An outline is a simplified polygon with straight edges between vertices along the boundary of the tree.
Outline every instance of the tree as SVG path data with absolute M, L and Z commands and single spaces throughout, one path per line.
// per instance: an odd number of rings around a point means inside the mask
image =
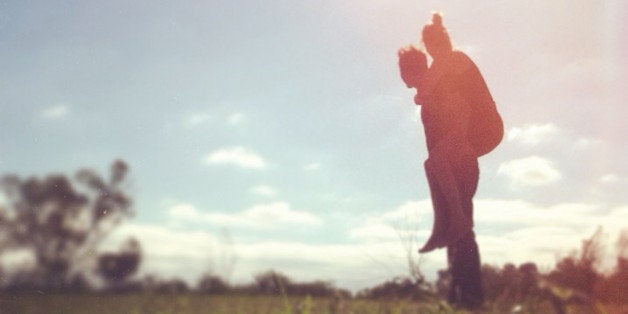
M 414 278 L 409 278 L 398 277 L 387 281 L 374 287 L 362 290 L 358 293 L 358 297 L 370 299 L 403 299 L 420 300 L 432 297 L 432 292 L 428 290 L 423 286 L 417 284 Z
M 270 270 L 259 274 L 254 277 L 258 293 L 265 294 L 273 294 L 278 295 L 285 294 L 287 286 L 291 284 L 291 280 L 285 275 L 280 273 L 273 270 Z
M 127 278 L 136 272 L 141 261 L 140 243 L 135 239 L 133 238 L 128 240 L 124 248 L 120 252 L 114 253 L 104 253 L 99 256 L 98 261 L 98 272 L 101 277 L 107 281 L 110 286 L 115 289 L 120 289 Z
M 570 288 L 586 295 L 591 296 L 597 281 L 601 279 L 601 276 L 596 269 L 602 258 L 602 246 L 601 242 L 602 229 L 598 228 L 591 238 L 583 240 L 581 250 L 579 255 L 575 252 L 571 255 L 564 258 L 557 262 L 555 269 L 548 274 L 548 279 L 556 284 Z
M 156 284 L 155 291 L 159 293 L 170 294 L 177 294 L 184 293 L 189 291 L 189 287 L 187 283 L 183 280 L 179 278 L 174 278 L 169 280 L 159 281 Z
M 128 165 L 123 160 L 115 160 L 111 166 L 109 179 L 106 180 L 94 171 L 85 169 L 78 171 L 73 179 L 61 174 L 52 174 L 42 178 L 32 177 L 23 179 L 15 175 L 7 175 L 2 178 L 1 186 L 6 197 L 6 204 L 0 207 L 0 254 L 19 249 L 27 249 L 32 253 L 35 267 L 26 275 L 22 275 L 20 280 L 34 288 L 45 290 L 66 288 L 79 278 L 83 277 L 90 259 L 97 256 L 96 250 L 106 235 L 125 218 L 131 215 L 131 199 L 125 190 L 125 182 L 128 172 Z
M 628 283 L 628 229 L 624 229 L 621 233 L 617 242 L 618 255 L 616 258 L 616 264 L 614 270 L 597 283 L 595 289 L 595 293 L 596 297 L 606 303 L 628 304 L 628 293 L 626 293 L 626 283 Z
M 228 283 L 224 281 L 221 277 L 215 275 L 207 274 L 202 276 L 198 283 L 197 288 L 199 292 L 211 294 L 223 294 L 227 293 L 231 289 Z

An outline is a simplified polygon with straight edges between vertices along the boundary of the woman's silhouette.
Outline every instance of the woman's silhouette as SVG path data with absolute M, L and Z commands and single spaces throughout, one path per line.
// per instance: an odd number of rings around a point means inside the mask
M 421 105 L 421 119 L 423 124 L 429 156 L 424 165 L 429 186 L 434 210 L 434 222 L 431 236 L 419 252 L 424 253 L 443 247 L 447 247 L 449 270 L 452 278 L 449 296 L 449 301 L 471 309 L 481 306 L 483 299 L 481 281 L 479 252 L 473 229 L 473 205 L 472 200 L 477 188 L 479 177 L 478 157 L 488 152 L 476 140 L 491 137 L 486 135 L 478 136 L 475 129 L 483 127 L 475 124 L 474 111 L 482 107 L 474 104 L 488 104 L 494 108 L 494 102 L 479 71 L 475 65 L 464 53 L 454 50 L 440 14 L 433 14 L 432 22 L 423 28 L 422 39 L 426 49 L 433 61 L 428 69 L 426 54 L 412 47 L 399 50 L 399 62 L 402 78 L 408 87 L 416 88 L 415 104 Z

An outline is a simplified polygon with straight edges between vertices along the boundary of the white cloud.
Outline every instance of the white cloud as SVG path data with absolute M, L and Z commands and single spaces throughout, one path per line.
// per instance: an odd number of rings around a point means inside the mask
M 483 262 L 502 264 L 508 262 L 521 263 L 531 261 L 551 266 L 557 261 L 557 257 L 579 248 L 581 241 L 591 236 L 599 226 L 614 240 L 621 230 L 626 228 L 623 222 L 628 220 L 628 206 L 611 207 L 605 204 L 591 203 L 560 203 L 547 206 L 543 206 L 521 200 L 493 199 L 474 200 L 475 228 L 480 244 Z M 365 217 L 360 224 L 349 230 L 348 234 L 351 239 L 369 243 L 402 241 L 402 237 L 414 237 L 415 244 L 420 244 L 426 241 L 431 232 L 433 217 L 430 199 L 418 201 L 409 201 L 391 211 L 378 215 Z
M 498 235 L 483 233 L 481 229 L 476 228 L 477 239 L 480 250 L 483 263 L 495 265 L 502 265 L 506 263 L 520 264 L 526 262 L 534 262 L 540 267 L 542 271 L 550 268 L 555 264 L 559 257 L 571 251 L 579 248 L 579 245 L 584 238 L 590 237 L 592 233 L 583 233 L 569 228 L 557 227 L 550 225 L 535 226 L 510 230 Z
M 267 197 L 272 197 L 276 195 L 278 191 L 274 188 L 270 186 L 266 185 L 257 185 L 259 186 L 252 187 L 250 190 L 251 193 Z
M 225 227 L 240 227 L 258 229 L 265 229 L 282 226 L 293 226 L 297 225 L 310 226 L 318 226 L 322 224 L 322 219 L 314 214 L 305 211 L 293 210 L 289 204 L 285 202 L 272 202 L 272 203 L 256 205 L 246 210 L 234 213 L 214 212 L 204 213 L 198 210 L 192 205 L 183 203 L 171 206 L 168 212 L 171 222 L 176 226 L 180 226 L 187 223 L 201 223 L 217 225 Z
M 533 147 L 542 143 L 546 143 L 550 141 L 555 144 L 568 149 L 585 150 L 598 149 L 604 142 L 600 139 L 584 137 L 580 137 L 574 130 L 564 130 L 551 123 L 545 124 L 528 124 L 521 127 L 512 127 L 506 134 L 506 139 L 511 142 L 516 142 L 529 147 Z M 559 137 L 560 141 L 553 141 L 552 140 Z
M 146 257 L 142 269 L 142 273 L 157 273 L 166 278 L 183 276 L 190 282 L 195 282 L 196 278 L 215 264 L 218 256 L 224 252 L 234 252 L 236 265 L 235 282 L 250 282 L 254 274 L 270 269 L 275 269 L 284 273 L 297 280 L 311 280 L 322 279 L 333 280 L 345 287 L 363 288 L 404 272 L 403 254 L 397 241 L 372 245 L 356 244 L 313 244 L 291 241 L 269 241 L 262 238 L 258 241 L 243 243 L 239 242 L 227 243 L 209 233 L 180 228 L 173 229 L 159 226 L 129 224 L 117 231 L 114 243 L 119 243 L 128 235 L 133 235 L 140 240 Z M 226 227 L 266 228 L 281 223 L 293 223 L 320 224 L 320 219 L 306 213 L 290 210 L 285 203 L 274 203 L 254 207 L 248 210 L 228 216 L 224 214 L 203 216 L 203 220 L 222 219 L 227 223 Z M 364 271 L 375 266 L 371 254 L 374 258 L 397 256 L 392 260 L 400 265 L 397 273 L 370 272 L 370 276 L 363 278 Z M 180 209 L 187 206 L 176 206 Z
M 619 206 L 612 208 L 606 217 L 604 227 L 611 232 L 623 230 L 628 232 L 628 227 L 625 222 L 628 221 L 628 205 L 619 205 Z
M 41 111 L 41 114 L 42 118 L 51 120 L 58 119 L 65 117 L 69 112 L 69 108 L 67 105 L 63 104 L 58 104 L 60 105 L 56 105 L 45 108 Z
M 117 236 L 110 243 L 119 243 L 130 234 L 141 240 L 144 256 L 141 273 L 156 273 L 165 278 L 182 276 L 192 284 L 204 271 L 236 268 L 232 279 L 236 282 L 250 282 L 254 274 L 270 269 L 275 269 L 298 281 L 322 279 L 332 280 L 339 286 L 355 290 L 373 285 L 396 276 L 407 274 L 407 252 L 396 228 L 399 222 L 408 224 L 418 244 L 425 240 L 431 230 L 431 204 L 429 198 L 418 201 L 409 201 L 387 212 L 362 217 L 360 224 L 348 232 L 349 242 L 340 240 L 333 244 L 297 242 L 292 240 L 272 241 L 262 238 L 245 237 L 249 241 L 243 241 L 236 236 L 232 243 L 207 232 L 151 225 L 126 224 L 114 232 Z M 590 237 L 598 226 L 603 226 L 608 244 L 614 242 L 628 217 L 628 206 L 609 207 L 602 204 L 574 203 L 562 203 L 549 206 L 542 206 L 520 200 L 480 199 L 475 202 L 476 232 L 483 263 L 499 265 L 509 262 L 515 263 L 534 262 L 543 270 L 551 268 L 559 258 L 580 247 L 582 240 Z M 266 227 L 280 223 L 321 224 L 321 219 L 307 213 L 291 210 L 287 203 L 278 202 L 256 206 L 236 214 L 200 215 L 203 222 L 217 217 L 226 221 L 226 227 Z M 421 256 L 421 269 L 429 280 L 434 280 L 437 270 L 447 267 L 444 249 Z M 182 219 L 198 219 L 199 211 L 189 204 L 179 204 L 171 207 L 171 214 Z M 220 265 L 221 257 L 231 254 L 235 265 Z M 613 265 L 615 253 L 608 253 L 607 265 Z M 419 258 L 414 252 L 416 248 L 412 248 L 410 253 Z
M 474 211 L 476 224 L 497 226 L 502 225 L 510 226 L 511 229 L 532 226 L 541 224 L 578 230 L 592 225 L 601 224 L 606 224 L 607 217 L 602 214 L 606 209 L 602 204 L 592 203 L 562 203 L 549 206 L 542 206 L 520 200 L 488 199 L 480 199 L 474 201 Z
M 106 249 L 117 248 L 120 242 L 130 235 L 137 237 L 141 244 L 150 247 L 153 255 L 165 257 L 173 256 L 178 256 L 199 257 L 204 256 L 219 239 L 210 233 L 202 231 L 188 231 L 184 232 L 170 229 L 166 227 L 154 225 L 134 224 L 129 223 L 120 227 L 105 244 Z M 195 250 L 185 250 L 193 246 Z
M 558 127 L 553 124 L 549 123 L 544 125 L 534 124 L 526 125 L 522 127 L 514 127 L 510 129 L 507 133 L 507 139 L 510 141 L 516 141 L 521 143 L 525 145 L 535 146 L 542 142 L 550 139 L 557 135 L 560 131 Z
M 216 265 L 211 263 L 221 253 L 234 249 L 225 246 L 229 245 L 213 234 L 203 231 L 193 231 L 178 229 L 171 229 L 167 227 L 155 225 L 126 223 L 115 230 L 104 242 L 103 250 L 116 250 L 122 242 L 130 236 L 134 237 L 140 241 L 143 257 L 140 270 L 140 274 L 157 274 L 163 278 L 182 278 L 191 283 L 195 283 L 199 276 L 208 270 L 217 271 L 209 268 Z
M 625 192 L 628 187 L 628 179 L 622 177 L 617 174 L 613 173 L 610 173 L 603 175 L 598 178 L 596 184 L 591 185 L 591 190 L 592 194 L 607 200 L 613 198 L 625 199 Z
M 614 235 L 622 229 L 618 224 L 613 225 L 612 221 L 625 221 L 628 211 L 628 207 L 608 208 L 601 204 L 579 203 L 562 203 L 549 206 L 541 206 L 520 200 L 490 199 L 474 200 L 475 208 L 475 228 L 481 247 L 483 262 L 502 264 L 506 262 L 522 263 L 530 260 L 550 265 L 556 261 L 556 256 L 578 248 L 581 240 L 591 236 L 598 226 L 603 226 L 608 233 Z M 420 201 L 409 201 L 390 211 L 378 215 L 365 217 L 362 222 L 348 231 L 349 238 L 363 243 L 398 242 L 400 251 L 402 241 L 412 241 L 414 251 L 429 238 L 433 222 L 432 204 L 428 198 Z M 439 253 L 429 253 L 428 258 Z M 443 268 L 444 264 L 437 267 Z
M 598 139 L 584 138 L 580 138 L 575 141 L 574 146 L 575 149 L 582 150 L 595 148 L 595 147 L 600 145 L 604 142 L 603 141 Z
M 408 223 L 421 223 L 427 216 L 431 215 L 432 209 L 432 204 L 430 199 L 424 199 L 426 200 L 414 201 L 408 201 L 404 203 L 395 209 L 391 211 L 387 212 L 382 215 L 382 219 L 390 223 L 397 223 L 401 221 Z
M 526 158 L 511 160 L 501 164 L 498 169 L 498 174 L 502 174 L 508 177 L 511 181 L 511 188 L 532 187 L 536 187 L 551 184 L 561 179 L 561 175 L 553 163 L 549 160 L 536 156 L 526 157 Z
M 168 212 L 169 216 L 177 221 L 196 221 L 200 219 L 202 215 L 196 208 L 196 207 L 190 204 L 184 203 L 180 203 L 182 204 L 177 204 L 171 207 Z
M 628 206 L 612 206 L 594 203 L 561 203 L 549 206 L 543 206 L 519 200 L 480 199 L 475 202 L 475 224 L 483 260 L 490 263 L 502 264 L 508 262 L 520 263 L 530 261 L 549 267 L 553 266 L 557 259 L 572 251 L 580 248 L 581 241 L 591 237 L 598 227 L 602 227 L 604 234 L 608 236 L 602 244 L 606 245 L 616 240 L 623 229 L 626 233 L 626 227 L 624 222 L 628 220 Z M 603 264 L 612 266 L 615 260 L 616 252 L 608 252 L 604 257 Z
M 554 267 L 557 261 L 566 256 L 581 249 L 582 241 L 590 238 L 597 230 L 597 225 L 578 230 L 571 228 L 557 227 L 550 225 L 540 225 L 510 231 L 498 236 L 494 235 L 488 235 L 476 232 L 483 262 L 495 265 L 502 265 L 506 263 L 520 264 L 526 262 L 535 262 L 543 272 Z M 615 231 L 604 228 L 601 239 L 602 255 L 598 266 L 602 271 L 610 269 L 616 265 L 617 257 L 620 252 L 610 244 L 616 241 L 620 233 Z
M 303 166 L 303 170 L 306 171 L 310 172 L 312 171 L 316 171 L 320 170 L 321 166 L 321 164 L 320 163 L 312 162 L 313 163 L 309 163 Z
M 230 147 L 219 149 L 207 155 L 204 162 L 211 165 L 218 165 L 229 164 L 249 169 L 262 169 L 266 168 L 267 164 L 264 158 L 256 153 L 248 150 L 242 147 Z
M 354 239 L 369 240 L 379 241 L 383 239 L 391 240 L 399 237 L 399 231 L 397 230 L 391 225 L 383 222 L 379 219 L 374 219 L 372 218 L 367 220 L 361 225 L 353 228 L 349 230 L 349 234 L 350 238 Z
M 206 122 L 210 120 L 211 119 L 211 115 L 207 113 L 194 113 L 196 114 L 191 114 L 187 119 L 187 124 L 191 126 L 197 126 Z
M 104 243 L 114 249 L 129 236 L 137 238 L 141 244 L 144 257 L 140 269 L 140 274 L 157 274 L 162 278 L 183 278 L 193 285 L 198 280 L 199 276 L 208 271 L 229 276 L 231 271 L 235 270 L 231 279 L 235 282 L 243 283 L 252 281 L 255 274 L 271 269 L 275 269 L 298 281 L 330 280 L 340 287 L 356 290 L 377 284 L 396 276 L 407 274 L 406 253 L 398 240 L 373 243 L 329 244 L 315 244 L 292 241 L 269 241 L 262 239 L 252 242 L 228 242 L 208 232 L 179 229 L 171 229 L 163 226 L 135 224 L 127 223 L 118 228 Z M 437 269 L 445 266 L 444 256 L 434 256 L 422 265 L 435 274 Z M 221 261 L 225 255 L 227 259 L 225 264 Z
M 609 184 L 609 185 L 618 183 L 621 180 L 619 176 L 615 174 L 608 174 L 601 177 L 600 176 L 599 182 L 605 184 Z
M 205 219 L 219 225 L 228 226 L 236 226 L 258 228 L 269 228 L 281 225 L 302 225 L 317 226 L 322 224 L 321 218 L 310 213 L 291 209 L 289 204 L 285 202 L 273 202 L 273 203 L 257 205 L 238 213 L 233 214 L 219 213 L 210 213 L 205 215 Z
M 240 124 L 245 121 L 246 118 L 244 114 L 242 113 L 236 113 L 229 115 L 227 118 L 227 123 L 231 125 L 236 125 Z
M 241 259 L 238 263 L 238 272 L 243 275 L 251 275 L 257 272 L 269 269 L 276 269 L 299 281 L 310 280 L 330 280 L 341 287 L 355 290 L 378 284 L 393 277 L 407 274 L 407 264 L 406 253 L 398 240 L 369 243 L 331 244 L 313 244 L 290 241 L 263 241 L 236 245 Z M 437 267 L 446 265 L 442 257 L 430 260 L 425 266 L 436 272 Z M 241 277 L 243 281 L 250 281 L 251 277 Z
M 371 242 L 385 240 L 391 241 L 398 240 L 402 237 L 419 235 L 422 238 L 428 238 L 432 219 L 432 209 L 431 200 L 428 199 L 419 201 L 408 201 L 390 211 L 378 215 L 366 217 L 362 222 L 348 231 L 349 238 L 357 239 Z

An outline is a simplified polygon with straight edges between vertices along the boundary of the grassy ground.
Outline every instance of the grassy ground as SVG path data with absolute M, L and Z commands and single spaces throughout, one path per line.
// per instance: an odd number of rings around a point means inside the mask
M 290 298 L 279 296 L 213 296 L 194 294 L 159 294 L 143 293 L 118 295 L 106 294 L 25 294 L 0 295 L 0 313 L 50 314 L 99 313 L 159 314 L 180 313 L 241 313 L 245 314 L 262 313 L 274 314 L 343 313 L 386 313 L 393 314 L 416 313 L 469 313 L 461 310 L 457 311 L 440 301 L 420 302 L 393 300 L 384 301 L 346 300 L 304 297 Z M 549 304 L 525 304 L 515 309 L 487 305 L 480 313 L 553 313 Z M 625 313 L 626 308 L 614 307 L 600 307 L 592 312 L 607 313 Z M 568 313 L 592 313 L 590 308 L 568 308 Z
M 168 295 L 144 293 L 144 294 L 105 295 L 89 294 L 24 294 L 4 295 L 0 296 L 0 313 L 64 314 L 81 313 L 135 313 L 139 314 L 148 313 L 241 313 L 245 314 L 254 313 L 302 314 L 313 313 L 450 313 L 457 313 L 446 305 L 436 302 L 424 303 L 405 301 L 392 301 L 344 300 L 306 297 L 292 298 L 277 296 L 213 296 L 193 294 Z

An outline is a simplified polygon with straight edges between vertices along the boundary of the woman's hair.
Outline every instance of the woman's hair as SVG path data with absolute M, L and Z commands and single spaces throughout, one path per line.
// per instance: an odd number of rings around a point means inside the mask
M 422 31 L 422 35 L 423 41 L 426 46 L 431 46 L 439 50 L 444 50 L 451 51 L 453 48 L 450 38 L 446 29 L 443 25 L 442 19 L 442 15 L 439 13 L 433 13 L 432 18 L 432 23 L 425 25 Z

